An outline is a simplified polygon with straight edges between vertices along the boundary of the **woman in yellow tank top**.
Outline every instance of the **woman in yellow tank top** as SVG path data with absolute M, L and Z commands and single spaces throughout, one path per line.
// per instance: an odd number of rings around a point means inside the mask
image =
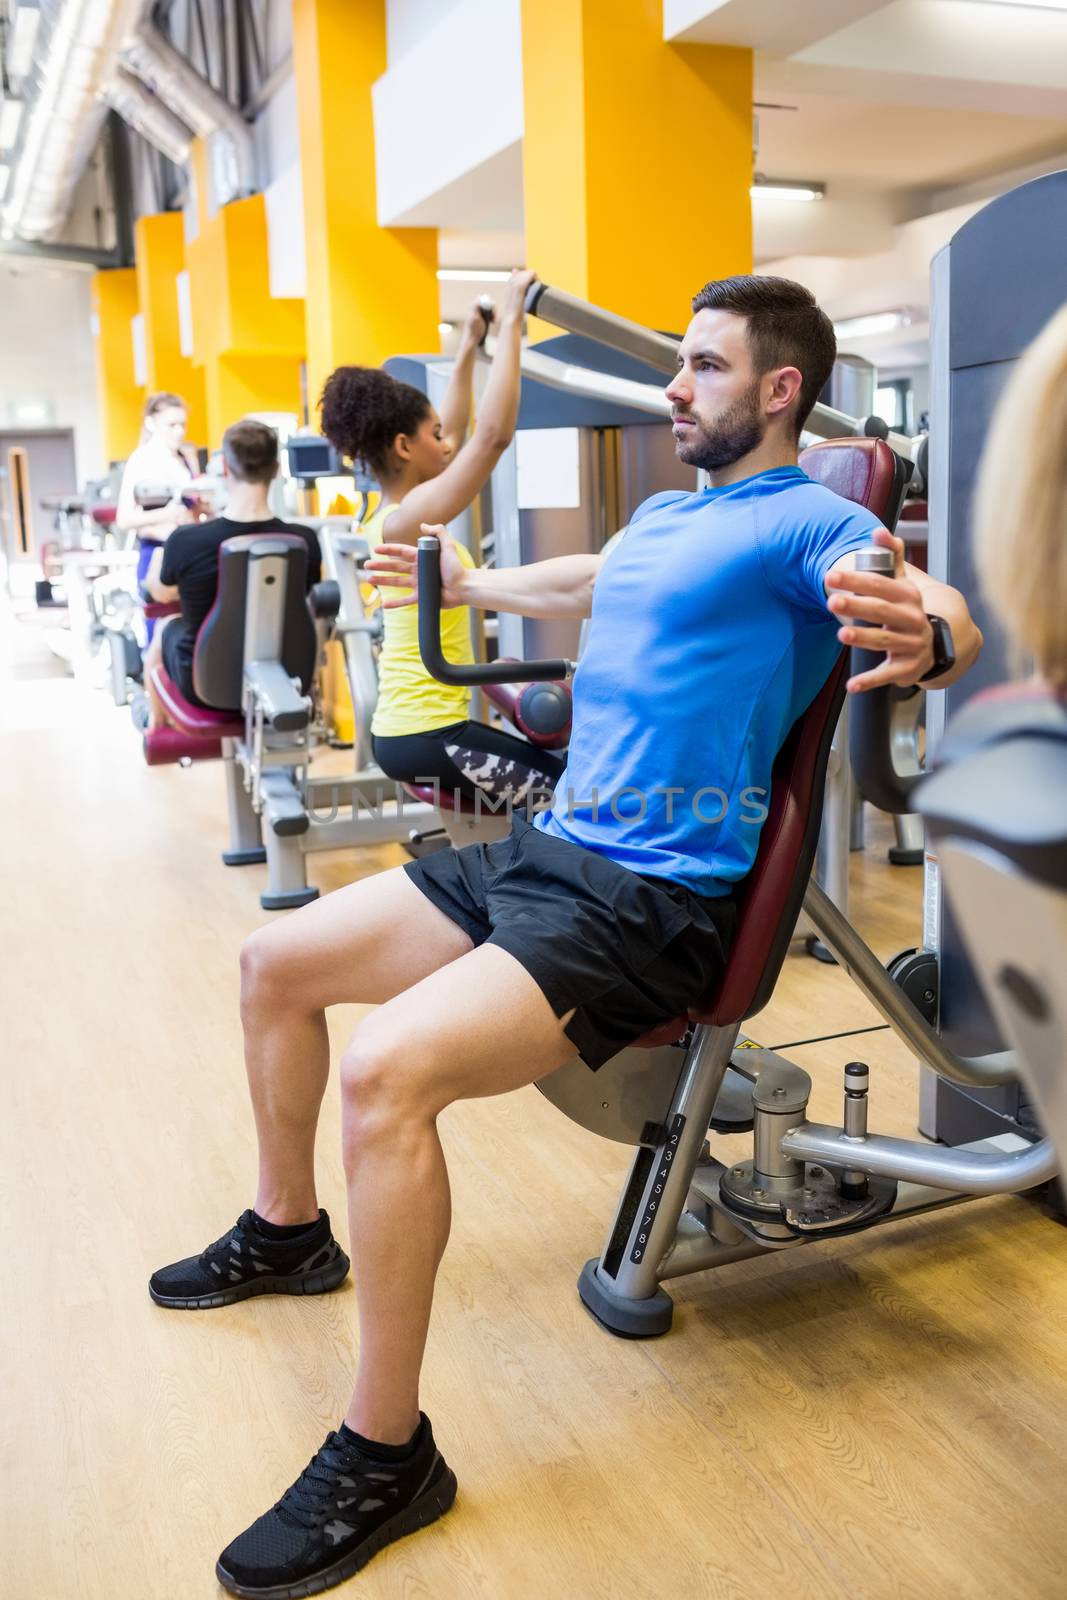
M 533 273 L 513 273 L 507 289 L 493 364 L 471 439 L 463 443 L 470 412 L 475 351 L 487 328 L 487 314 L 476 304 L 468 316 L 440 416 L 423 393 L 375 368 L 339 367 L 326 382 L 321 399 L 323 432 L 343 455 L 364 465 L 380 485 L 383 499 L 363 530 L 371 543 L 416 543 L 424 524 L 447 524 L 473 503 L 514 434 L 520 390 L 519 360 L 524 301 Z M 469 720 L 469 690 L 441 683 L 426 673 L 418 649 L 418 607 L 384 610 L 385 631 L 379 662 L 379 693 L 371 730 L 374 755 L 385 774 L 400 782 L 437 781 L 443 790 L 472 800 L 479 791 L 520 803 L 553 789 L 564 764 L 557 757 L 487 725 Z M 442 639 L 446 656 L 457 663 L 473 661 L 469 610 L 459 607 L 442 613 Z M 464 549 L 460 558 L 474 565 Z

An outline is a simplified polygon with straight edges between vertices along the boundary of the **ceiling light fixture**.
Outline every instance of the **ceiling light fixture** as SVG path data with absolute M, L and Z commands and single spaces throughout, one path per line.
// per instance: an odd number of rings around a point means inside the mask
M 511 276 L 511 272 L 506 270 L 471 268 L 442 268 L 437 271 L 438 281 L 447 282 L 477 283 L 488 282 L 507 282 Z
M 811 202 L 821 200 L 825 197 L 825 184 L 772 179 L 757 174 L 750 188 L 751 197 L 779 201 L 788 201 Z
M 8 96 L 0 104 L 0 150 L 6 151 L 13 148 L 17 140 L 25 108 L 23 102 Z
M 30 72 L 40 19 L 40 0 L 18 0 L 10 35 L 6 62 L 9 75 L 16 78 L 22 78 Z
M 889 311 L 839 320 L 834 322 L 834 332 L 838 339 L 849 340 L 865 338 L 894 331 L 910 325 L 913 319 L 907 312 Z
M 982 3 L 1022 6 L 1028 9 L 1067 11 L 1067 0 L 982 0 Z
M 438 331 L 440 335 L 445 336 L 455 330 L 455 323 L 447 321 L 443 321 L 438 323 Z

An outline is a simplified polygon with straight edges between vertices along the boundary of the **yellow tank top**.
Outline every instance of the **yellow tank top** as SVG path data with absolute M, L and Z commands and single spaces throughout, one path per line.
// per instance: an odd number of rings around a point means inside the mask
M 468 719 L 470 695 L 466 687 L 445 685 L 427 674 L 418 649 L 418 604 L 407 607 L 383 610 L 384 636 L 378 664 L 379 684 L 376 707 L 371 726 L 372 735 L 394 737 L 429 731 Z M 471 663 L 475 660 L 471 641 L 469 608 L 455 607 L 441 612 L 441 636 L 445 658 L 456 663 Z M 372 548 L 387 538 L 385 526 L 395 506 L 376 509 L 362 530 Z M 458 546 L 463 565 L 473 568 L 475 563 L 464 547 Z M 398 588 L 382 592 L 387 597 L 399 597 L 412 591 Z

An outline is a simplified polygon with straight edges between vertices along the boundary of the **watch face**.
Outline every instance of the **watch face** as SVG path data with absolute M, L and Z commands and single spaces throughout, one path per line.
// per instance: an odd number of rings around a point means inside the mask
M 956 657 L 950 628 L 944 618 L 928 614 L 933 633 L 934 655 L 934 664 L 933 673 L 938 674 L 950 670 L 955 664 Z

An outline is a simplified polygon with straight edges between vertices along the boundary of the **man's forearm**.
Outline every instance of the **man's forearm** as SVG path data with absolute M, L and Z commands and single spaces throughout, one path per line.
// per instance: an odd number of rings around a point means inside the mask
M 593 589 L 602 559 L 599 555 L 583 554 L 555 558 L 521 567 L 498 569 L 477 569 L 464 574 L 462 603 L 476 608 L 546 619 L 581 619 L 591 615 Z

